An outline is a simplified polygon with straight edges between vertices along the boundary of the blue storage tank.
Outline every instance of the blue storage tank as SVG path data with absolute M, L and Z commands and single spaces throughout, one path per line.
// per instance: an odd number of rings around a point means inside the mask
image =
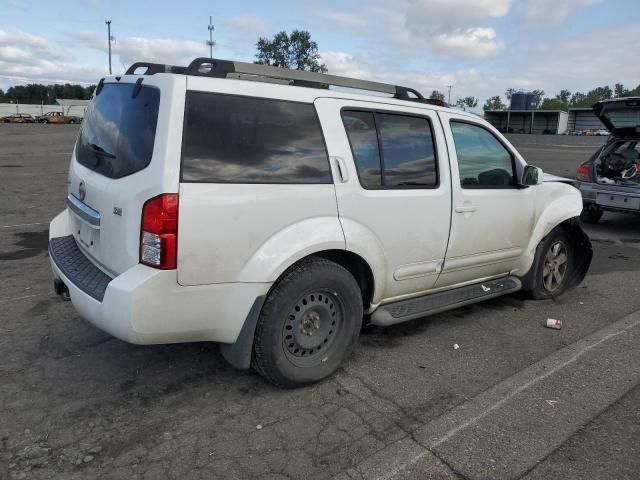
M 511 100 L 510 106 L 510 110 L 535 110 L 535 96 L 531 93 L 517 92 L 512 95 Z

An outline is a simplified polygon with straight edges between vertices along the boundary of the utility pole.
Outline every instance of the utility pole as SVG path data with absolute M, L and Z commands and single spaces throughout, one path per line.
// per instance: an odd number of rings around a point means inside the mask
M 109 72 L 110 76 L 112 73 L 111 52 L 111 41 L 112 39 L 110 31 L 111 20 L 108 20 L 104 23 L 106 23 L 108 30 L 108 54 Z
M 210 15 L 210 20 L 208 28 L 209 32 L 209 40 L 206 42 L 210 49 L 210 58 L 212 59 L 213 57 L 212 50 L 215 43 L 213 40 L 213 36 L 214 26 L 212 23 L 212 18 Z
M 450 106 L 451 102 L 451 95 L 452 85 L 448 85 L 448 102 L 447 102 Z

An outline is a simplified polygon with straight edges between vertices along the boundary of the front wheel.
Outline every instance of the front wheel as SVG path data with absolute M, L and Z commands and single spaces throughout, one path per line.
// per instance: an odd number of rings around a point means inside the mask
M 556 228 L 542 241 L 536 252 L 536 260 L 537 268 L 534 286 L 530 294 L 536 299 L 545 299 L 554 298 L 565 292 L 574 264 L 574 252 L 573 247 L 564 231 L 560 228 Z
M 361 291 L 354 277 L 340 265 L 319 257 L 312 257 L 291 268 L 271 291 L 265 302 L 256 327 L 252 360 L 252 367 L 273 385 L 289 388 L 316 382 L 332 374 L 341 364 L 356 341 L 362 324 L 363 310 Z

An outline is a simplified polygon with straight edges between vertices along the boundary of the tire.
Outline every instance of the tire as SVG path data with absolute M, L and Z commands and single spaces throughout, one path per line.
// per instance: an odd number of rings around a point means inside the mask
M 560 295 L 565 291 L 573 269 L 575 256 L 573 246 L 562 228 L 556 228 L 541 242 L 536 251 L 536 259 L 534 263 L 536 267 L 534 287 L 531 291 L 531 296 L 535 299 L 547 299 L 554 298 Z
M 340 265 L 319 257 L 310 257 L 291 268 L 278 282 L 268 295 L 257 323 L 253 346 L 252 367 L 269 382 L 279 387 L 292 388 L 317 382 L 329 376 L 340 366 L 356 342 L 362 325 L 363 309 L 361 291 L 354 277 Z
M 48 120 L 45 119 L 40 122 L 44 124 L 50 123 L 48 121 Z
M 75 121 L 73 120 L 71 120 L 67 123 L 71 124 L 75 124 Z
M 584 207 L 582 212 L 580 216 L 581 220 L 587 223 L 592 223 L 594 224 L 599 222 L 602 217 L 604 213 L 603 209 L 594 204 L 588 204 L 584 206 Z

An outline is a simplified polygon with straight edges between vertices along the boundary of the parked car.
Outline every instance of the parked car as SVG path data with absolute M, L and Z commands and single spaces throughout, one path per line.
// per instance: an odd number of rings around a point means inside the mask
M 125 341 L 140 344 L 204 341 L 220 342 L 222 355 L 236 368 L 253 368 L 276 386 L 291 387 L 319 381 L 337 369 L 355 344 L 365 315 L 372 324 L 387 326 L 521 290 L 538 299 L 553 298 L 582 281 L 591 261 L 591 246 L 578 221 L 583 206 L 578 190 L 561 182 L 544 182 L 541 169 L 526 164 L 518 151 L 492 126 L 477 115 L 431 104 L 414 89 L 349 78 L 201 57 L 184 68 L 138 62 L 121 77 L 106 77 L 99 82 L 71 157 L 66 209 L 51 222 L 49 250 L 56 292 L 69 297 L 80 314 L 96 326 Z M 329 90 L 327 84 L 354 89 L 361 93 Z
M 592 157 L 577 168 L 576 179 L 579 183 L 579 188 L 582 193 L 584 205 L 583 221 L 598 222 L 605 211 L 614 211 L 628 213 L 640 213 L 640 97 L 601 101 L 593 106 L 595 113 L 611 133 L 606 143 L 596 151 Z
M 605 129 L 597 129 L 599 130 L 595 130 L 594 135 L 597 136 L 609 136 L 610 134 L 609 130 Z
M 35 121 L 34 117 L 29 114 L 13 114 L 8 116 L 2 117 L 1 121 L 4 123 L 34 123 Z
M 81 123 L 82 119 L 80 117 L 76 116 L 65 115 L 61 112 L 49 112 L 43 115 L 39 116 L 35 119 L 40 123 L 68 124 L 72 124 Z

